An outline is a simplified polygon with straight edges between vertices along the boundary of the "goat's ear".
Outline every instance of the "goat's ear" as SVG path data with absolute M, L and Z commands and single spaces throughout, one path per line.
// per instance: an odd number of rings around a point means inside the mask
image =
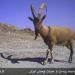
M 44 15 L 41 20 L 42 22 L 46 17 L 46 15 Z
M 33 21 L 33 20 L 30 16 L 29 18 L 28 16 L 29 20 Z

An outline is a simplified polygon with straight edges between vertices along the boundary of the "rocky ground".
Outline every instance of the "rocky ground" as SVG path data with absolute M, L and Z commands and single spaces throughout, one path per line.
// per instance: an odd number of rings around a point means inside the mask
M 0 34 L 0 68 L 75 68 L 75 43 L 74 41 L 73 46 L 74 52 L 73 59 L 72 63 L 68 63 L 69 55 L 70 51 L 65 47 L 59 46 L 61 47 L 57 46 L 54 46 L 53 50 L 53 54 L 55 61 L 55 62 L 51 64 L 48 61 L 48 64 L 44 65 L 41 64 L 41 62 L 45 59 L 47 47 L 44 43 L 42 39 L 41 40 L 40 35 L 36 41 L 34 39 L 34 34 L 33 32 L 31 33 L 27 30 L 16 31 L 12 29 L 12 31 L 6 30 L 8 31 L 2 31 L 1 29 Z M 50 56 L 48 57 L 50 58 Z M 50 59 L 48 60 L 50 61 Z

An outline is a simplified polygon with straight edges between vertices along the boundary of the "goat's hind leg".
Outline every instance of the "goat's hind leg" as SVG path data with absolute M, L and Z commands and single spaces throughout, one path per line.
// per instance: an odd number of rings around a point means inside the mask
M 69 47 L 70 51 L 69 62 L 70 63 L 72 63 L 73 53 L 73 49 L 72 42 L 70 42 L 70 49 Z
M 46 65 L 48 61 L 48 57 L 50 50 L 47 50 L 46 55 L 46 59 L 41 63 L 44 65 Z
M 73 52 L 72 41 L 68 41 L 67 46 L 68 49 L 70 49 L 70 54 L 68 62 L 71 63 L 72 61 L 73 56 Z

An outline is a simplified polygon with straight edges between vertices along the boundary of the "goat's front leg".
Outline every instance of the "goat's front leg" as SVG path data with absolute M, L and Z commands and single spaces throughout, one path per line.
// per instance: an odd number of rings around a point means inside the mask
M 44 65 L 46 65 L 48 61 L 48 57 L 50 50 L 47 50 L 46 55 L 46 60 L 45 58 L 44 62 L 41 63 Z

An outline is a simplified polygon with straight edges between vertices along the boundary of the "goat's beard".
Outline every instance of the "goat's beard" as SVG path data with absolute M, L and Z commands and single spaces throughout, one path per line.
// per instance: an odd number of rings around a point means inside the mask
M 39 32 L 39 31 L 42 27 L 42 25 L 36 27 L 36 25 L 34 25 L 35 29 L 35 39 L 33 40 L 36 40 L 38 36 Z
M 35 39 L 33 40 L 36 40 L 38 36 L 39 32 L 36 28 L 35 31 Z

